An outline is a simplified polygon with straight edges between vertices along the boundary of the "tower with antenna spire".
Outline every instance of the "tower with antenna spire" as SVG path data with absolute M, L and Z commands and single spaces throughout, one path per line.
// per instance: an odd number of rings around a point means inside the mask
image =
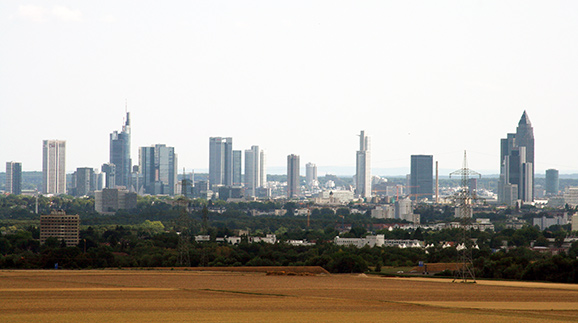
M 362 130 L 360 133 L 360 147 L 356 154 L 356 174 L 355 178 L 356 186 L 356 191 L 357 195 L 361 198 L 371 198 L 371 180 L 370 145 L 370 139 L 365 135 L 365 131 Z
M 117 186 L 123 186 L 130 189 L 132 161 L 130 155 L 131 140 L 130 119 L 130 113 L 126 110 L 126 118 L 124 121 L 121 132 L 115 131 L 110 134 L 110 163 L 115 165 L 116 169 L 115 178 L 115 182 Z

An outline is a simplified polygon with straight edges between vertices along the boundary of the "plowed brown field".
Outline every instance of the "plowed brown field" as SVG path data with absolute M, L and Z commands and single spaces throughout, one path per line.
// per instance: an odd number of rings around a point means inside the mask
M 462 284 L 440 279 L 384 278 L 361 275 L 269 276 L 264 273 L 234 272 L 236 273 L 169 270 L 110 270 L 60 271 L 0 271 L 0 322 L 166 322 L 189 321 L 216 322 L 474 322 L 578 322 L 578 285 L 488 282 L 480 281 L 476 284 Z

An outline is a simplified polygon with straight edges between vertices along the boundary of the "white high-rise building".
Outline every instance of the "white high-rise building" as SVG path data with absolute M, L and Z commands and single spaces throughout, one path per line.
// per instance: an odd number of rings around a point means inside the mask
M 247 193 L 251 196 L 256 196 L 256 189 L 263 186 L 267 184 L 266 180 L 265 155 L 264 151 L 260 150 L 258 146 L 252 146 L 250 150 L 245 150 L 245 184 L 247 188 Z
M 367 198 L 371 197 L 371 177 L 370 154 L 370 142 L 369 137 L 365 136 L 365 132 L 362 130 L 360 134 L 360 148 L 357 152 L 356 159 L 356 195 L 362 198 Z
M 317 168 L 316 164 L 312 163 L 307 163 L 306 166 L 306 179 L 307 185 L 312 186 L 317 183 L 318 179 L 317 174 Z
M 65 160 L 65 153 L 66 141 L 56 140 L 43 140 L 43 194 L 66 194 L 66 183 Z

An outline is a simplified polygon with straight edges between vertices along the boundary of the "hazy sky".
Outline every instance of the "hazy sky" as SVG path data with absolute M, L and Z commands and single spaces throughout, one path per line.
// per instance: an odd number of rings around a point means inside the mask
M 266 150 L 269 167 L 285 167 L 288 154 L 299 154 L 302 166 L 314 161 L 323 175 L 323 166 L 350 167 L 353 175 L 360 129 L 370 135 L 373 169 L 391 169 L 391 174 L 408 173 L 411 154 L 433 154 L 442 169 L 460 169 L 465 148 L 470 168 L 486 173 L 499 173 L 499 140 L 515 130 L 523 111 L 527 111 L 535 130 L 536 174 L 553 167 L 564 173 L 578 172 L 577 128 L 578 114 L 578 1 L 175 1 L 4 1 L 0 2 L 0 162 L 22 161 L 24 170 L 42 170 L 42 139 L 67 140 L 67 170 L 72 171 L 77 167 L 98 167 L 109 160 L 109 133 L 122 127 L 126 100 L 132 121 L 132 159 L 138 163 L 138 147 L 161 143 L 174 147 L 179 156 L 179 169 L 208 169 L 209 136 L 233 136 L 234 149 L 244 150 L 255 144 Z

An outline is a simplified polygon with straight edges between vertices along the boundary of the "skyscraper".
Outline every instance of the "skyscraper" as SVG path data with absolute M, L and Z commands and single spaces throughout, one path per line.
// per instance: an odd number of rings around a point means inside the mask
M 306 179 L 307 185 L 311 186 L 316 182 L 318 181 L 317 172 L 317 168 L 316 164 L 312 163 L 307 163 L 306 166 Z
M 241 186 L 242 184 L 242 151 L 240 150 L 233 150 L 233 185 L 236 186 Z
M 547 171 L 546 169 L 545 186 L 545 190 L 547 195 L 558 195 L 559 191 L 559 171 L 555 169 L 548 169 Z
M 266 182 L 265 165 L 265 155 L 263 151 L 259 149 L 259 146 L 252 146 L 250 150 L 245 150 L 245 183 L 247 188 L 247 192 L 249 196 L 256 196 L 256 189 L 263 186 Z
M 105 180 L 105 188 L 115 188 L 116 186 L 116 181 L 115 183 L 116 175 L 116 166 L 112 163 L 107 163 L 102 165 L 101 170 L 105 175 L 104 174 Z
M 410 189 L 411 195 L 414 200 L 425 199 L 423 198 L 433 199 L 433 155 L 411 155 L 410 178 Z
M 43 140 L 43 194 L 65 194 L 66 192 L 65 151 L 66 143 L 67 142 L 59 140 Z
M 299 164 L 299 156 L 292 154 L 287 156 L 287 198 L 293 198 L 300 194 L 300 187 Z
M 228 137 L 227 138 L 217 137 L 210 137 L 209 158 L 209 180 L 211 185 L 224 185 L 229 186 L 233 185 L 233 152 L 232 148 L 233 144 L 232 138 Z
M 155 192 L 158 194 L 174 195 L 177 182 L 177 156 L 174 152 L 174 147 L 168 147 L 163 144 L 157 144 L 155 147 L 155 167 L 157 174 L 156 181 L 162 188 L 162 192 Z
M 118 186 L 123 186 L 129 189 L 131 184 L 130 182 L 132 163 L 130 155 L 131 140 L 130 121 L 130 116 L 127 111 L 125 123 L 120 133 L 116 131 L 110 134 L 110 162 L 116 166 L 115 183 Z
M 144 189 L 144 193 L 153 195 L 155 194 L 154 185 L 156 180 L 155 159 L 155 147 L 139 147 L 139 160 L 140 184 Z M 136 188 L 137 192 L 141 189 L 140 188 Z
M 359 197 L 363 198 L 367 198 L 371 197 L 371 177 L 370 154 L 370 148 L 369 137 L 365 136 L 365 132 L 362 130 L 360 134 L 360 148 L 357 152 L 356 159 L 356 192 Z
M 498 191 L 498 198 L 500 203 L 511 205 L 516 200 L 520 200 L 524 202 L 532 202 L 534 198 L 534 141 L 533 128 L 525 110 L 517 126 L 515 134 L 509 133 L 506 138 L 501 139 L 500 176 Z
M 22 191 L 21 192 L 22 180 L 22 164 L 19 162 L 6 162 L 6 182 L 5 189 L 6 193 L 12 193 L 10 194 L 20 195 Z
M 97 190 L 96 179 L 94 169 L 90 168 L 82 167 L 84 168 L 77 168 L 74 178 L 75 182 L 75 196 L 84 196 L 89 195 Z
M 148 194 L 155 195 L 161 194 L 174 195 L 177 183 L 177 156 L 174 151 L 174 147 L 168 147 L 163 144 L 158 144 L 152 147 L 139 147 L 139 169 L 142 180 L 141 186 L 144 187 L 144 192 Z

